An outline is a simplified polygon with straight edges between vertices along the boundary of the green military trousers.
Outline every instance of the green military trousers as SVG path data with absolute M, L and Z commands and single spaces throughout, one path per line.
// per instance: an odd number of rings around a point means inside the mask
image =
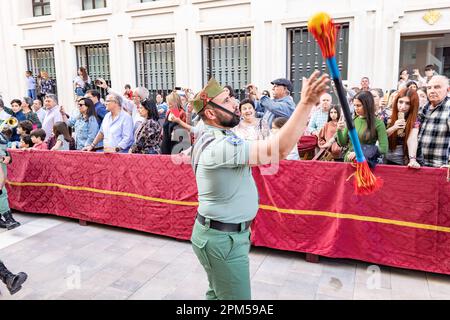
M 209 228 L 209 219 L 206 219 L 205 227 L 196 220 L 191 239 L 193 249 L 203 267 L 206 271 L 209 283 L 209 289 L 206 294 L 206 300 L 251 300 L 250 274 L 249 267 L 250 233 L 248 229 L 241 232 L 225 232 Z
M 9 211 L 10 211 L 10 209 L 8 201 L 8 197 L 6 188 L 5 186 L 2 190 L 2 194 L 0 196 L 0 215 L 2 215 Z

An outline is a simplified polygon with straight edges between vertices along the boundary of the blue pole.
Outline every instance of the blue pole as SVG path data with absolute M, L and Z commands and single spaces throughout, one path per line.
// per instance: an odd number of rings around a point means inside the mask
M 366 160 L 363 153 L 357 132 L 355 128 L 348 103 L 345 90 L 344 89 L 341 78 L 340 73 L 335 57 L 330 58 L 327 58 L 326 62 L 331 74 L 343 112 L 347 125 L 351 142 L 352 142 L 356 156 L 357 162 L 360 163 L 364 162 Z

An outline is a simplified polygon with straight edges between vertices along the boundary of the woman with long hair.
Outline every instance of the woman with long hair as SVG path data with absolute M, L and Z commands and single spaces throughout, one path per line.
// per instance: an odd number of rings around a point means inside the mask
M 401 70 L 399 74 L 399 79 L 397 87 L 397 90 L 402 90 L 400 89 L 406 88 L 407 82 L 408 84 L 409 77 L 409 73 L 408 69 L 405 68 Z
M 76 117 L 71 117 L 68 121 L 66 114 L 62 112 L 63 119 L 68 125 L 70 127 L 74 129 L 76 139 L 75 141 L 76 149 L 81 150 L 86 147 L 90 145 L 94 140 L 99 131 L 99 127 L 96 113 L 94 104 L 92 100 L 87 98 L 83 98 L 77 101 L 79 113 Z
M 156 103 L 152 100 L 146 100 L 140 104 L 138 111 L 140 116 L 144 119 L 135 132 L 135 141 L 133 145 L 130 150 L 130 153 L 139 154 L 161 154 L 160 146 L 162 139 L 162 129 L 158 121 L 159 119 L 159 115 L 157 110 Z
M 186 113 L 184 112 L 181 97 L 174 90 L 166 99 L 167 103 L 169 107 L 169 110 L 164 122 L 163 127 L 163 138 L 161 146 L 161 153 L 166 155 L 170 155 L 176 148 L 175 153 L 179 153 L 185 149 L 190 148 L 190 136 L 188 131 L 183 129 L 179 126 L 177 122 L 173 121 L 176 117 L 186 123 Z M 183 131 L 180 130 L 184 130 L 187 134 L 185 136 Z M 180 145 L 177 147 L 175 146 Z
M 54 80 L 50 79 L 49 75 L 47 71 L 41 71 L 41 76 L 40 83 L 41 93 L 40 91 L 41 97 L 44 97 L 49 94 L 55 94 L 55 84 Z
M 418 118 L 419 106 L 419 97 L 415 89 L 402 89 L 396 98 L 393 103 L 393 112 L 391 118 L 391 124 L 387 131 L 389 139 L 389 151 L 386 157 L 388 164 L 399 165 L 407 165 L 413 168 L 420 168 L 420 166 L 416 159 L 418 143 L 418 135 L 420 127 L 420 122 Z
M 81 66 L 78 70 L 78 75 L 74 78 L 73 82 L 74 86 L 74 91 L 77 97 L 83 97 L 90 88 L 91 80 L 87 72 L 87 69 Z
M 328 113 L 328 121 L 325 125 L 320 131 L 318 138 L 318 145 L 320 149 L 330 149 L 331 154 L 332 154 L 334 159 L 342 159 L 342 148 L 337 144 L 336 139 L 337 126 L 339 121 L 341 117 L 341 109 L 338 105 L 333 105 L 330 109 Z
M 388 150 L 388 140 L 385 126 L 382 120 L 378 119 L 375 113 L 375 105 L 373 97 L 371 93 L 367 91 L 362 91 L 355 95 L 353 102 L 355 109 L 356 118 L 354 120 L 355 127 L 362 145 L 366 158 L 371 165 L 375 165 L 380 155 L 385 155 Z M 337 140 L 339 145 L 343 147 L 349 147 L 343 159 L 347 162 L 353 162 L 356 158 L 353 146 L 349 139 L 348 130 L 345 126 L 345 120 L 340 120 L 337 126 Z
M 68 151 L 70 150 L 70 146 L 73 139 L 70 133 L 69 128 L 65 122 L 56 122 L 53 127 L 53 134 L 56 139 L 56 144 L 52 147 L 51 151 Z

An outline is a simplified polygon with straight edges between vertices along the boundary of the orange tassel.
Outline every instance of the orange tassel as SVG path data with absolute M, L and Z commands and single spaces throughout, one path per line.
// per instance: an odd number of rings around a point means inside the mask
M 311 32 L 318 43 L 325 59 L 331 58 L 335 56 L 336 48 L 336 41 L 338 28 L 336 26 L 334 22 L 331 18 L 327 13 L 322 12 L 315 15 L 309 20 L 308 24 L 308 28 L 309 32 Z
M 355 162 L 356 168 L 356 172 L 350 176 L 347 180 L 348 182 L 353 176 L 355 179 L 354 183 L 355 191 L 355 195 L 369 195 L 379 190 L 383 185 L 383 180 L 374 176 L 366 160 L 365 162 L 359 163 Z

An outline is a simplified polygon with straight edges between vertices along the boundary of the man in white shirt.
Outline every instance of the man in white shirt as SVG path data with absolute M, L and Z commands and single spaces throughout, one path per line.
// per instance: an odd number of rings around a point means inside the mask
M 34 100 L 33 103 L 32 107 L 33 111 L 37 114 L 39 119 L 41 123 L 42 124 L 46 115 L 46 112 L 42 106 L 42 101 L 38 99 L 36 100 Z
M 61 109 L 59 105 L 58 106 L 58 101 L 56 95 L 50 94 L 45 96 L 44 102 L 44 106 L 47 111 L 46 116 L 42 124 L 42 128 L 46 133 L 46 138 L 45 142 L 48 142 L 51 137 L 53 133 L 53 127 L 55 123 L 63 121 L 61 113 Z

